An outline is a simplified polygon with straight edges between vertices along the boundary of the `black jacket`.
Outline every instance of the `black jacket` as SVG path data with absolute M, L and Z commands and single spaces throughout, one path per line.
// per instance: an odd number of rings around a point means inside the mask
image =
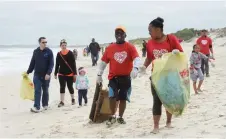
M 60 53 L 59 51 L 56 58 L 56 63 L 54 75 L 57 75 L 59 73 L 64 75 L 68 75 L 72 73 L 75 75 L 77 75 L 76 63 L 74 55 L 72 51 L 70 51 L 65 55 L 61 54 L 62 56 L 61 58 Z M 62 58 L 62 57 L 64 58 L 67 63 L 68 63 L 71 68 L 71 69 L 69 68 Z M 72 68 L 72 72 L 71 70 Z
M 91 43 L 90 43 L 89 47 L 89 51 L 90 51 L 92 55 L 96 56 L 99 52 L 101 49 L 98 43 L 97 42 L 93 42 Z
M 33 74 L 37 75 L 44 76 L 47 74 L 50 75 L 52 73 L 53 65 L 54 67 L 54 62 L 52 50 L 46 47 L 44 50 L 41 50 L 39 46 L 38 48 L 33 51 L 33 54 L 29 67 L 27 71 L 28 74 L 33 72 L 32 71 L 34 70 L 36 72 Z

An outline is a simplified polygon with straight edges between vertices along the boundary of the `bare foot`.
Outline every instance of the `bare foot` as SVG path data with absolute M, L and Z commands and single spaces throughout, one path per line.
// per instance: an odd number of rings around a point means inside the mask
M 175 128 L 170 124 L 172 123 L 166 123 L 166 126 L 164 127 L 169 128 Z
M 153 134 L 158 134 L 159 132 L 159 128 L 155 128 L 150 132 Z

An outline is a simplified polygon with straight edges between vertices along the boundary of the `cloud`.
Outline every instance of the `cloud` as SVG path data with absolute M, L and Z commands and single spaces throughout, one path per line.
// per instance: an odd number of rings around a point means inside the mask
M 48 39 L 50 44 L 57 44 L 63 38 L 68 39 L 71 44 L 88 44 L 93 36 L 100 42 L 109 42 L 114 41 L 114 28 L 120 24 L 124 25 L 128 31 L 128 39 L 136 37 L 147 37 L 148 35 L 147 27 L 151 20 L 159 16 L 164 18 L 165 22 L 165 32 L 173 32 L 186 27 L 203 28 L 211 28 L 222 27 L 226 25 L 226 19 L 225 17 L 226 13 L 225 2 L 210 2 L 206 1 L 192 2 L 185 2 L 175 1 L 171 2 L 167 1 L 147 1 L 143 2 L 137 1 L 110 1 L 106 2 L 102 1 L 101 2 L 87 1 L 72 1 L 66 2 L 62 1 L 58 2 L 53 1 L 51 2 L 37 1 L 33 2 L 0 2 L 0 35 L 2 44 L 34 44 L 39 36 L 46 36 Z

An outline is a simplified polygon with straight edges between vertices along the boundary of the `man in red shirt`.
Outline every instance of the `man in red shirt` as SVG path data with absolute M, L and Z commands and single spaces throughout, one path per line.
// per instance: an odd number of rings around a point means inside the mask
M 212 42 L 211 37 L 210 39 L 207 35 L 207 30 L 202 30 L 201 33 L 201 37 L 197 39 L 196 44 L 200 46 L 201 50 L 199 51 L 204 54 L 208 57 L 210 57 L 214 58 L 212 44 Z M 210 60 L 204 60 L 203 58 L 201 66 L 201 69 L 204 75 L 205 73 L 207 78 L 208 76 L 209 78 L 209 63 L 208 61 Z M 211 57 L 210 55 L 210 51 L 212 55 Z
M 102 75 L 106 66 L 108 63 L 110 64 L 109 69 L 109 73 L 108 77 L 109 81 L 109 89 L 110 107 L 112 114 L 107 122 L 107 125 L 110 125 L 116 122 L 116 116 L 114 116 L 116 112 L 117 108 L 116 104 L 119 100 L 119 118 L 117 118 L 118 123 L 122 124 L 126 123 L 122 117 L 126 108 L 126 100 L 128 100 L 128 96 L 127 95 L 131 89 L 131 78 L 135 78 L 137 77 L 140 60 L 138 53 L 135 47 L 131 44 L 125 41 L 126 35 L 126 31 L 124 27 L 120 26 L 115 29 L 115 33 L 116 43 L 113 43 L 108 46 L 105 51 L 101 60 L 103 61 L 101 61 L 97 77 L 97 83 L 101 83 L 103 81 L 102 79 Z

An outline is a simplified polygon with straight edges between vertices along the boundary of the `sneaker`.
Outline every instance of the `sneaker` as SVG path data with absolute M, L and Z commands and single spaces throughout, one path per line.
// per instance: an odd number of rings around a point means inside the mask
M 210 77 L 210 75 L 208 74 L 206 74 L 206 77 Z
M 116 122 L 116 118 L 117 117 L 113 116 L 111 117 L 110 117 L 106 123 L 107 125 L 111 125 L 115 123 Z
M 33 107 L 29 110 L 34 113 L 39 113 L 41 111 L 36 108 L 37 107 Z
M 87 106 L 87 102 L 86 104 L 83 105 L 86 106 Z
M 61 101 L 58 105 L 58 107 L 60 107 L 64 106 L 64 103 Z
M 83 105 L 79 105 L 78 108 L 81 108 L 82 106 Z
M 119 118 L 117 118 L 118 123 L 122 124 L 126 124 L 125 120 L 121 117 Z
M 43 110 L 48 110 L 48 106 L 43 106 Z
M 72 105 L 75 105 L 75 99 L 72 99 Z

